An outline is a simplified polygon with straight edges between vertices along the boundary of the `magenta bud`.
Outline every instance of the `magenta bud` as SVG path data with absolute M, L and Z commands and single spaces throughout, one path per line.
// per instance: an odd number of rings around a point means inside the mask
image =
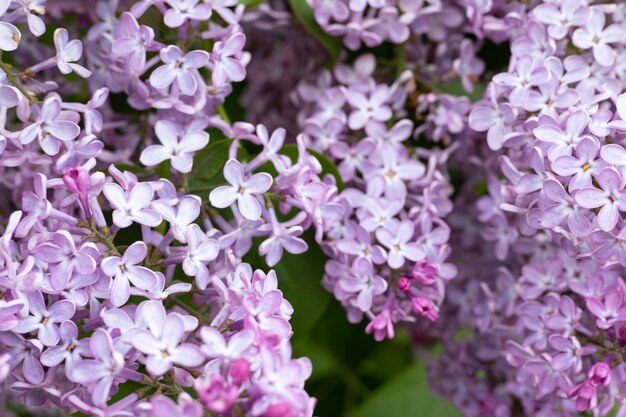
M 591 367 L 588 373 L 588 378 L 591 383 L 595 386 L 601 385 L 607 387 L 611 380 L 611 369 L 609 365 L 604 362 L 598 362 Z
M 416 263 L 412 271 L 412 275 L 414 279 L 422 284 L 427 285 L 431 285 L 435 283 L 438 271 L 436 266 L 432 265 L 427 261 L 423 260 Z
M 597 407 L 597 391 L 595 387 L 589 382 L 584 382 L 584 383 L 577 385 L 568 392 L 568 398 L 575 398 L 576 408 L 579 411 L 583 411 Z
M 234 361 L 231 367 L 230 371 L 230 375 L 232 379 L 233 383 L 239 385 L 249 377 L 250 373 L 250 363 L 245 359 L 241 358 Z
M 437 321 L 439 314 L 432 302 L 432 301 L 425 297 L 420 296 L 412 298 L 412 308 L 414 313 L 425 317 L 432 322 Z
M 90 177 L 86 170 L 83 167 L 79 166 L 68 169 L 63 177 L 63 181 L 68 190 L 76 194 L 86 194 L 89 189 L 91 184 Z
M 409 278 L 405 277 L 402 277 L 398 280 L 397 285 L 398 289 L 404 292 L 407 292 L 410 288 L 411 286 L 411 282 Z
M 620 339 L 621 340 L 626 342 L 626 325 L 624 325 L 620 327 L 618 331 L 618 335 Z
M 196 380 L 195 388 L 201 400 L 211 412 L 220 414 L 228 412 L 238 399 L 238 388 L 228 384 L 221 375 L 216 375 L 207 380 Z
M 283 403 L 279 403 L 270 405 L 262 416 L 265 417 L 294 417 L 293 413 L 292 408 L 289 404 Z

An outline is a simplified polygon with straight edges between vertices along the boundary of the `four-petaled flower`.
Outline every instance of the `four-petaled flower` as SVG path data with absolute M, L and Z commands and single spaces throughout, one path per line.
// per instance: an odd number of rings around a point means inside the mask
M 183 94 L 188 95 L 193 95 L 196 91 L 198 84 L 196 78 L 197 69 L 201 68 L 207 64 L 209 60 L 209 55 L 206 51 L 196 50 L 190 52 L 184 55 L 180 49 L 174 45 L 170 45 L 160 51 L 160 57 L 164 64 L 153 71 L 150 77 L 150 82 L 155 88 L 162 89 L 169 87 L 174 82 Z
M 272 184 L 272 178 L 269 174 L 262 172 L 246 177 L 243 167 L 240 162 L 234 159 L 231 159 L 226 162 L 223 173 L 226 180 L 230 185 L 226 186 L 221 186 L 211 191 L 209 198 L 212 205 L 218 208 L 225 208 L 230 206 L 236 202 L 240 213 L 245 218 L 251 220 L 256 220 L 260 218 L 261 214 L 261 204 L 256 196 L 264 193 L 269 190 Z
M 138 241 L 129 246 L 122 257 L 116 256 L 112 256 L 105 258 L 101 261 L 101 266 L 102 272 L 113 279 L 110 292 L 110 300 L 113 306 L 118 307 L 124 305 L 129 298 L 131 290 L 130 283 L 139 288 L 147 291 L 153 288 L 157 282 L 156 275 L 152 270 L 142 266 L 137 266 L 147 257 L 147 247 L 144 242 Z

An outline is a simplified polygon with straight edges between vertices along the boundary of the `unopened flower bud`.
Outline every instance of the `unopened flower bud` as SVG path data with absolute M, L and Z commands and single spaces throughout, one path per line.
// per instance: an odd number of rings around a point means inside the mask
M 405 277 L 402 277 L 398 280 L 397 285 L 398 289 L 401 291 L 406 292 L 410 289 L 411 285 L 411 282 L 409 278 Z
M 83 167 L 79 166 L 68 169 L 63 177 L 63 181 L 68 190 L 75 194 L 79 194 L 83 195 L 87 193 L 89 189 L 91 184 L 89 175 Z
M 233 383 L 238 385 L 247 379 L 250 375 L 250 363 L 245 359 L 241 358 L 234 361 L 231 367 L 230 371 L 230 375 L 232 379 Z
M 439 314 L 432 302 L 429 298 L 419 296 L 412 299 L 412 306 L 413 312 L 417 314 L 425 317 L 432 322 L 437 321 Z

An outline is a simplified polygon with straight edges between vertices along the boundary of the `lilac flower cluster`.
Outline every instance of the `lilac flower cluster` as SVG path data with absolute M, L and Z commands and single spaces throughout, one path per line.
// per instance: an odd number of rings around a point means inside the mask
M 3 398 L 26 405 L 32 410 L 55 406 L 71 413 L 77 411 L 99 416 L 142 416 L 187 415 L 311 416 L 315 402 L 302 388 L 312 369 L 308 358 L 292 359 L 290 342 L 292 307 L 279 290 L 276 274 L 255 270 L 241 259 L 253 248 L 253 237 L 262 238 L 258 250 L 273 267 L 285 252 L 303 253 L 308 245 L 300 236 L 306 228 L 315 227 L 318 240 L 343 213 L 343 206 L 332 202 L 338 188 L 320 176 L 322 168 L 299 139 L 297 160 L 280 154 L 286 134 L 281 128 L 270 134 L 265 127 L 229 121 L 222 105 L 234 82 L 244 80 L 249 54 L 243 51 L 246 39 L 240 25 L 245 8 L 233 1 L 142 1 L 125 4 L 107 0 L 97 1 L 94 10 L 73 9 L 89 27 L 83 41 L 73 38 L 81 26 L 55 29 L 53 46 L 35 39 L 49 29 L 41 18 L 46 12 L 55 17 L 80 2 L 49 2 L 44 10 L 40 2 L 0 1 L 7 22 L 2 22 L 2 51 L 15 51 L 10 64 L 2 60 L 2 147 L 0 155 L 3 183 L 12 198 L 2 203 L 9 214 L 0 242 L 0 380 Z M 208 157 L 214 176 L 195 178 L 194 165 Z M 216 160 L 217 152 L 199 153 L 213 145 L 227 150 L 228 158 Z M 72 72 L 88 81 L 75 84 L 64 82 L 64 76 Z M 26 21 L 31 34 L 20 35 Z M 249 147 L 261 149 L 255 155 L 247 151 Z
M 482 101 L 474 105 L 469 115 L 469 127 L 480 133 L 463 144 L 464 153 L 474 156 L 460 163 L 469 180 L 457 200 L 471 211 L 470 216 L 452 215 L 454 261 L 467 266 L 448 295 L 447 326 L 438 332 L 449 348 L 431 372 L 439 373 L 435 385 L 468 415 L 491 415 L 576 416 L 585 410 L 599 416 L 624 414 L 624 374 L 623 355 L 625 316 L 622 242 L 626 153 L 623 146 L 625 110 L 623 58 L 626 48 L 626 29 L 623 4 L 604 4 L 575 0 L 532 2 L 506 14 L 502 23 L 507 25 L 512 54 L 508 71 L 494 76 Z M 475 337 L 463 338 L 458 331 L 470 328 Z M 476 198 L 476 190 L 485 189 L 485 195 Z M 472 224 L 472 218 L 479 218 L 481 225 Z
M 451 189 L 444 169 L 449 150 L 419 148 L 409 143 L 414 131 L 414 124 L 410 119 L 402 117 L 407 96 L 406 87 L 409 71 L 391 85 L 375 81 L 376 60 L 372 54 L 360 56 L 352 65 L 339 63 L 332 72 L 324 70 L 311 82 L 301 82 L 297 88 L 300 111 L 299 116 L 309 147 L 333 157 L 345 187 L 336 199 L 344 209 L 343 214 L 327 233 L 322 246 L 332 259 L 327 263 L 324 285 L 346 308 L 350 322 L 360 322 L 365 315 L 369 323 L 365 330 L 379 340 L 394 337 L 394 323 L 414 320 L 417 315 L 434 321 L 438 318 L 437 305 L 443 300 L 445 283 L 456 275 L 456 268 L 445 261 L 450 252 L 447 243 L 449 229 L 443 219 L 451 209 L 449 198 Z

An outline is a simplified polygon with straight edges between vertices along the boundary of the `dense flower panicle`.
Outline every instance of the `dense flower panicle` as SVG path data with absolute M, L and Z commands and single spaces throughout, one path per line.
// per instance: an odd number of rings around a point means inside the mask
M 469 127 L 479 133 L 460 146 L 468 154 L 477 155 L 459 164 L 469 179 L 457 199 L 473 213 L 469 216 L 451 214 L 453 261 L 468 266 L 449 288 L 447 307 L 443 309 L 445 328 L 434 332 L 445 340 L 448 350 L 432 370 L 437 391 L 453 399 L 466 415 L 577 415 L 584 410 L 600 417 L 623 413 L 623 374 L 621 329 L 624 325 L 624 261 L 621 239 L 623 224 L 624 155 L 623 130 L 624 77 L 620 59 L 624 54 L 626 39 L 623 3 L 604 5 L 589 1 L 567 0 L 520 3 L 507 22 L 512 54 L 508 71 L 494 76 L 482 100 L 473 105 L 468 118 Z M 458 340 L 458 329 L 470 327 L 476 334 L 474 338 Z M 481 226 L 469 224 L 473 215 L 481 221 Z M 484 196 L 476 196 L 476 187 L 485 187 Z
M 88 28 L 86 37 L 77 39 L 78 27 L 56 28 L 53 45 L 40 44 L 37 54 L 27 48 L 16 50 L 15 65 L 2 64 L 4 75 L 0 95 L 3 116 L 0 159 L 3 186 L 11 196 L 2 206 L 10 213 L 0 241 L 0 380 L 4 397 L 36 409 L 54 404 L 69 413 L 78 411 L 92 415 L 159 416 L 174 413 L 264 416 L 312 416 L 315 401 L 303 390 L 312 365 L 307 358 L 292 359 L 289 322 L 293 309 L 279 289 L 276 273 L 255 270 L 241 259 L 253 248 L 253 238 L 260 238 L 259 252 L 273 267 L 285 253 L 303 253 L 309 246 L 300 236 L 309 227 L 315 228 L 319 238 L 331 228 L 327 212 L 340 217 L 344 207 L 335 202 L 337 187 L 321 177 L 320 164 L 299 139 L 299 157 L 293 161 L 280 153 L 286 133 L 280 129 L 270 135 L 265 127 L 227 121 L 220 107 L 232 90 L 231 83 L 244 80 L 249 56 L 240 24 L 245 9 L 236 2 L 162 1 L 119 2 L 102 0 L 91 10 L 73 10 Z M 64 7 L 51 0 L 44 10 L 39 2 L 4 1 L 12 23 L 2 22 L 1 28 L 17 44 L 25 22 L 36 37 L 45 32 L 46 13 L 62 13 Z M 210 144 L 220 144 L 229 154 L 228 161 L 214 161 L 212 167 L 225 182 L 208 188 L 193 183 L 194 157 Z M 85 79 L 92 94 L 80 94 L 62 77 L 72 72 Z M 142 387 L 116 402 L 111 399 L 131 382 Z M 254 158 L 248 158 L 246 146 L 263 148 Z M 11 51 L 18 47 L 5 38 L 2 50 Z M 159 16 L 166 28 L 155 32 L 155 16 Z M 20 72 L 21 62 L 35 63 Z
M 94 3 L 72 0 L 0 0 L 0 161 L 0 224 L 0 399 L 20 403 L 35 411 L 51 407 L 103 417 L 313 416 L 315 401 L 303 388 L 313 369 L 308 358 L 292 358 L 292 305 L 284 298 L 276 272 L 248 264 L 254 250 L 271 269 L 287 254 L 303 254 L 315 243 L 328 255 L 321 283 L 345 308 L 349 322 L 365 322 L 365 332 L 378 341 L 395 337 L 400 327 L 414 332 L 414 341 L 443 341 L 444 351 L 431 367 L 432 386 L 468 416 L 577 416 L 584 411 L 601 417 L 625 413 L 626 286 L 623 278 L 626 265 L 626 4 L 585 0 L 309 0 L 316 37 L 306 32 L 286 1 L 270 0 L 254 5 L 234 0 L 99 0 Z M 227 109 L 239 99 L 247 121 L 230 120 Z M 511 51 L 506 69 L 485 50 Z

